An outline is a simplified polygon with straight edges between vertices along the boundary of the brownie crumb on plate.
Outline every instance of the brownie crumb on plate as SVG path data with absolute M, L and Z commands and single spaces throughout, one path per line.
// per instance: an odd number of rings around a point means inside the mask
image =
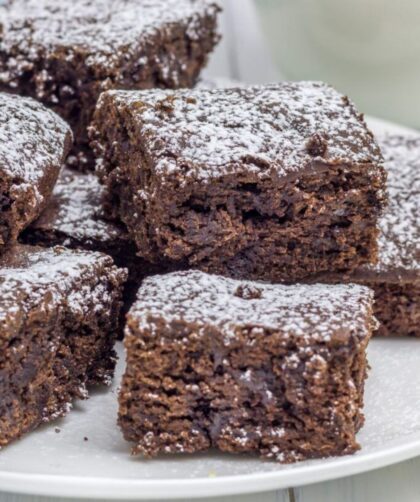
M 332 88 L 322 83 L 298 82 L 232 89 L 167 91 L 111 91 L 101 94 L 90 133 L 98 158 L 98 172 L 109 193 L 108 214 L 120 217 L 137 246 L 139 255 L 150 261 L 170 260 L 207 271 L 236 277 L 277 281 L 293 281 L 318 272 L 356 267 L 375 260 L 377 252 L 377 220 L 385 201 L 385 178 L 380 151 L 372 135 L 350 101 Z
M 54 186 L 61 167 L 70 148 L 72 139 L 70 128 L 62 119 L 39 103 L 29 98 L 24 98 L 0 92 L 0 254 L 4 249 L 6 245 L 15 241 L 21 231 L 37 217 L 45 206 Z
M 363 391 L 367 367 L 365 350 L 376 322 L 372 314 L 373 293 L 369 288 L 358 285 L 276 285 L 240 281 L 197 271 L 185 271 L 146 278 L 127 319 L 125 345 L 127 353 L 127 363 L 119 397 L 119 423 L 126 440 L 134 443 L 134 453 L 152 456 L 162 453 L 191 453 L 213 448 L 232 453 L 251 452 L 286 463 L 305 459 L 352 453 L 359 448 L 355 435 L 363 423 Z
M 71 164 L 82 169 L 92 167 L 93 157 L 88 145 L 86 130 L 100 92 L 115 88 L 192 87 L 219 38 L 216 25 L 219 8 L 217 2 L 208 0 L 11 0 L 0 6 L 0 88 L 35 97 L 50 106 L 71 124 L 75 137 L 75 147 L 70 158 Z
M 108 384 L 113 374 L 115 362 L 114 344 L 119 328 L 122 288 L 127 273 L 115 267 L 111 258 L 103 254 L 70 250 L 63 248 L 44 249 L 29 246 L 15 245 L 0 258 L 0 393 L 2 397 L 0 404 L 0 448 L 44 422 L 48 422 L 62 416 L 68 412 L 74 399 L 87 397 L 87 386 L 94 384 Z

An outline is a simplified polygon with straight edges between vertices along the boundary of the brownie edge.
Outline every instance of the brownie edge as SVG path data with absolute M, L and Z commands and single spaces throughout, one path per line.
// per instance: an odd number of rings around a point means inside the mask
M 232 453 L 253 453 L 285 463 L 307 459 L 352 453 L 359 448 L 355 435 L 363 423 L 363 393 L 367 367 L 365 350 L 376 323 L 372 315 L 372 292 L 366 287 L 354 285 L 302 285 L 290 286 L 238 281 L 189 270 L 146 279 L 128 316 L 126 330 L 127 365 L 119 397 L 119 424 L 126 440 L 134 443 L 133 452 L 151 457 L 162 453 L 192 453 L 213 448 Z

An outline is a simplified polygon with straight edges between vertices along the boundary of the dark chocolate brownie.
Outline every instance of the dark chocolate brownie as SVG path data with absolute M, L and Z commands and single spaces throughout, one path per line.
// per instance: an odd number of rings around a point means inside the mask
M 87 397 L 86 387 L 91 384 L 108 383 L 114 371 L 115 355 L 113 348 L 118 327 L 122 285 L 126 275 L 125 271 L 117 269 L 110 258 L 103 254 L 68 250 L 64 248 L 45 249 L 18 245 L 5 252 L 0 261 L 0 447 L 5 445 L 41 424 L 62 416 L 70 409 L 73 399 Z
M 376 265 L 366 265 L 349 274 L 331 274 L 324 276 L 323 280 L 358 282 L 370 286 L 375 292 L 374 312 L 381 324 L 377 334 L 387 336 L 420 336 L 420 140 L 420 136 L 397 136 L 380 137 L 379 141 L 385 160 L 385 166 L 388 176 L 389 205 L 379 220 L 379 259 Z
M 134 452 L 150 456 L 160 453 L 190 453 L 214 447 L 227 452 L 257 452 L 262 456 L 284 462 L 351 453 L 359 448 L 354 436 L 363 423 L 363 392 L 367 366 L 365 349 L 376 323 L 372 314 L 373 291 L 360 285 L 272 285 L 256 282 L 244 282 L 196 271 L 184 271 L 146 279 L 128 316 L 126 330 L 127 365 L 119 397 L 119 423 L 126 439 L 135 443 Z
M 98 172 L 109 193 L 107 212 L 121 218 L 138 248 L 139 255 L 150 261 L 170 259 L 206 271 L 243 278 L 292 281 L 322 271 L 350 268 L 375 260 L 377 251 L 377 219 L 385 200 L 385 178 L 380 150 L 362 118 L 349 100 L 324 83 L 298 82 L 237 89 L 166 91 L 111 91 L 103 93 L 99 101 L 91 131 L 94 146 L 98 155 Z
M 81 249 L 102 252 L 111 255 L 117 266 L 129 268 L 129 276 L 124 289 L 124 313 L 130 308 L 142 280 L 146 276 L 171 270 L 172 266 L 168 263 L 153 264 L 147 262 L 136 255 L 136 247 L 130 239 L 124 226 L 116 222 L 105 220 L 102 214 L 102 203 L 104 188 L 95 175 L 64 168 L 61 173 L 52 195 L 45 209 L 41 215 L 20 237 L 21 242 L 32 245 L 47 247 L 60 245 L 73 249 Z
M 62 164 L 71 146 L 71 131 L 67 124 L 51 111 L 39 103 L 29 98 L 23 98 L 8 94 L 0 93 L 0 254 L 4 249 L 5 245 L 16 240 L 20 232 L 39 215 L 46 203 L 54 186 Z
M 94 162 L 89 148 L 86 130 L 99 95 L 102 91 L 115 88 L 136 89 L 159 87 L 192 87 L 219 37 L 216 30 L 216 20 L 219 7 L 215 1 L 209 0 L 10 0 L 0 7 L 0 89 L 7 90 L 35 97 L 50 106 L 71 124 L 75 137 L 75 147 L 69 161 L 72 165 L 82 168 L 90 167 Z

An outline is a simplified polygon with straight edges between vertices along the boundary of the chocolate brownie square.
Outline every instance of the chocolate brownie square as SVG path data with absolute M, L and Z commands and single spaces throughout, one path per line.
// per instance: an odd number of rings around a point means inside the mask
M 91 132 L 97 154 L 99 174 L 109 193 L 108 213 L 121 217 L 137 246 L 139 255 L 150 261 L 170 260 L 210 272 L 237 277 L 278 281 L 293 281 L 318 272 L 355 267 L 375 260 L 377 252 L 377 219 L 385 200 L 385 178 L 380 151 L 372 135 L 350 101 L 330 87 L 322 83 L 299 82 L 244 88 L 167 92 L 158 90 L 142 92 L 112 91 L 101 94 Z
M 369 288 L 358 285 L 272 285 L 265 283 L 240 281 L 195 271 L 184 271 L 146 279 L 128 316 L 126 330 L 127 365 L 119 397 L 119 423 L 126 439 L 135 443 L 134 452 L 150 456 L 160 453 L 192 453 L 214 447 L 231 453 L 252 452 L 283 462 L 351 453 L 359 448 L 354 436 L 363 423 L 363 391 L 366 374 L 366 347 L 376 322 L 372 314 L 373 293 Z
M 102 254 L 67 250 L 63 248 L 45 249 L 18 245 L 6 252 L 0 260 L 0 447 L 5 445 L 41 424 L 62 416 L 68 412 L 74 399 L 87 397 L 87 385 L 109 382 L 114 370 L 115 358 L 113 347 L 117 335 L 122 286 L 127 274 L 113 265 L 112 259 Z
M 69 248 L 103 252 L 111 256 L 118 267 L 126 267 L 129 271 L 129 276 L 124 288 L 124 313 L 129 309 L 134 299 L 142 279 L 148 275 L 165 272 L 171 268 L 166 264 L 155 264 L 149 263 L 136 255 L 136 247 L 130 239 L 126 230 L 122 224 L 104 219 L 101 206 L 104 195 L 104 188 L 100 183 L 96 175 L 64 168 L 61 172 L 48 204 L 38 219 L 29 226 L 19 238 L 22 243 L 39 246 L 50 247 L 61 245 Z
M 379 259 L 375 265 L 366 265 L 359 268 L 352 273 L 339 275 L 333 274 L 323 278 L 324 282 L 327 278 L 333 281 L 350 281 L 368 285 L 375 291 L 375 299 L 374 312 L 381 324 L 377 334 L 385 336 L 420 336 L 420 136 L 388 135 L 378 139 L 385 161 L 385 166 L 388 176 L 389 205 L 379 220 Z
M 75 147 L 69 161 L 75 167 L 85 168 L 93 167 L 93 157 L 88 145 L 87 129 L 99 94 L 104 90 L 117 88 L 130 89 L 191 87 L 195 82 L 210 53 L 219 39 L 216 26 L 219 7 L 215 1 L 209 0 L 10 0 L 0 7 L 0 89 L 7 90 L 35 97 L 51 107 L 71 124 L 75 137 Z
M 20 232 L 39 215 L 45 205 L 57 179 L 62 164 L 71 146 L 71 131 L 67 124 L 51 111 L 39 103 L 29 98 L 24 98 L 0 92 L 0 254 L 7 244 L 16 240 Z

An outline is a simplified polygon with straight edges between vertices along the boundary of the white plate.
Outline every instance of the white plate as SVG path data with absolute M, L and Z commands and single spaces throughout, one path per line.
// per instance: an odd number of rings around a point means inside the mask
M 117 413 L 116 388 L 94 392 L 89 401 L 76 403 L 74 409 L 66 418 L 41 428 L 0 452 L 0 491 L 34 495 L 112 499 L 134 499 L 204 497 L 259 492 L 323 481 L 367 471 L 420 455 L 420 340 L 406 339 L 376 340 L 370 343 L 369 357 L 372 368 L 366 390 L 366 423 L 358 437 L 363 450 L 351 456 L 304 462 L 285 466 L 247 456 L 231 456 L 214 453 L 182 457 L 161 458 L 147 461 L 130 456 L 130 446 L 123 440 L 115 422 Z M 401 132 L 405 129 L 372 119 L 372 128 L 378 132 Z M 122 361 L 118 367 L 116 383 L 123 369 Z

